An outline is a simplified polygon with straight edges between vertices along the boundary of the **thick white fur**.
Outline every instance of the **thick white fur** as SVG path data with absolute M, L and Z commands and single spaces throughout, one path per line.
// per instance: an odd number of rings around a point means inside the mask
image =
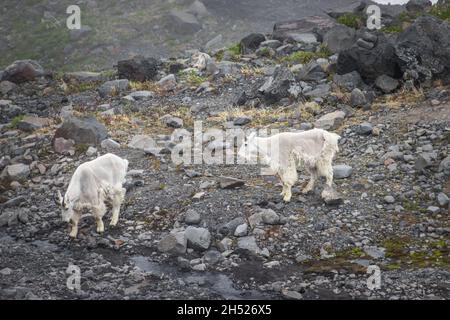
M 310 180 L 302 192 L 307 193 L 312 190 L 318 177 L 323 176 L 326 178 L 326 184 L 331 188 L 333 181 L 333 176 L 332 161 L 335 154 L 339 151 L 338 146 L 339 135 L 320 129 L 313 129 L 307 131 L 294 133 L 288 132 L 280 133 L 270 137 L 256 137 L 255 133 L 251 134 L 239 151 L 239 156 L 250 159 L 258 154 L 262 159 L 279 177 L 283 185 L 283 189 L 281 194 L 286 202 L 290 201 L 292 195 L 291 188 L 297 181 L 298 177 L 297 172 L 297 167 L 303 166 L 310 175 Z
M 115 226 L 118 222 L 120 207 L 124 199 L 126 190 L 122 186 L 124 182 L 128 166 L 128 160 L 119 157 L 113 154 L 108 153 L 93 160 L 82 164 L 76 169 L 72 177 L 65 195 L 61 202 L 63 209 L 62 216 L 64 221 L 72 223 L 71 237 L 76 237 L 78 232 L 78 223 L 84 209 L 90 210 L 95 218 L 97 225 L 97 232 L 104 232 L 104 226 L 102 218 L 106 212 L 106 208 L 105 201 L 110 201 L 112 205 L 112 216 L 110 225 Z

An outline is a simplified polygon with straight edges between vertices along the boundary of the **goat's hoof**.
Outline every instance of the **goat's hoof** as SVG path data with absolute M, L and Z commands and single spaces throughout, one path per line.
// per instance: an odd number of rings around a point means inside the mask
M 103 233 L 104 232 L 104 228 L 97 228 L 97 233 Z
M 286 202 L 290 202 L 291 198 L 292 197 L 285 197 L 282 199 Z
M 115 227 L 117 225 L 118 221 L 111 221 L 110 224 L 110 226 Z
M 76 239 L 77 235 L 77 233 L 70 233 L 69 236 L 70 238 L 75 239 Z

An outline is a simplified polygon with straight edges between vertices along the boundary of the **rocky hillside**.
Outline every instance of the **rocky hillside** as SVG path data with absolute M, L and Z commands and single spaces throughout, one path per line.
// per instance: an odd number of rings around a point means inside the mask
M 46 67 L 44 56 L 33 56 L 40 61 L 24 60 L 18 48 L 15 61 L 0 72 L 0 299 L 219 299 L 450 299 L 450 182 L 450 40 L 449 5 L 431 6 L 425 1 L 412 1 L 406 10 L 383 17 L 384 27 L 379 31 L 364 30 L 364 4 L 289 21 L 280 20 L 265 33 L 247 33 L 231 46 L 221 44 L 209 50 L 178 52 L 174 58 L 145 55 L 117 59 L 114 70 L 91 72 L 83 68 L 71 73 Z M 181 128 L 192 134 L 195 121 L 202 121 L 203 129 L 272 129 L 294 131 L 322 128 L 340 134 L 339 152 L 334 162 L 334 198 L 322 197 L 323 180 L 308 194 L 300 193 L 308 178 L 301 170 L 290 203 L 282 201 L 280 181 L 261 165 L 208 164 L 174 164 L 171 156 L 179 142 L 172 134 Z M 77 165 L 109 152 L 129 160 L 126 198 L 117 227 L 109 227 L 110 212 L 105 217 L 105 233 L 97 234 L 93 216 L 87 215 L 80 221 L 78 238 L 69 238 L 69 226 L 61 221 L 61 209 L 53 200 L 57 190 L 64 192 Z M 66 269 L 71 263 L 81 268 L 81 290 L 68 290 Z M 201 146 L 205 152 L 235 150 L 239 141 L 213 140 Z M 381 268 L 381 288 L 370 289 L 367 284 L 369 265 Z M 29 8 L 39 8 L 41 2 L 27 1 Z M 211 13 L 217 1 L 209 1 L 206 6 Z M 95 9 L 102 1 L 85 1 Z M 139 40 L 128 39 L 138 47 Z M 97 56 L 111 57 L 105 51 Z
M 252 0 L 238 1 L 210 0 L 202 2 L 198 0 L 130 0 L 124 1 L 94 0 L 76 1 L 81 10 L 81 30 L 70 30 L 66 26 L 66 8 L 74 2 L 70 0 L 55 1 L 41 0 L 20 0 L 18 1 L 3 1 L 0 13 L 0 68 L 5 67 L 17 59 L 35 59 L 44 66 L 66 71 L 111 69 L 116 61 L 139 54 L 147 56 L 165 57 L 169 55 L 175 56 L 187 49 L 204 48 L 209 41 L 214 39 L 221 45 L 231 45 L 244 36 L 250 30 L 257 32 L 271 32 L 274 23 L 298 18 L 314 14 L 323 14 L 330 9 L 351 7 L 359 3 L 354 0 L 319 0 L 312 2 L 304 0 L 276 0 L 264 1 Z

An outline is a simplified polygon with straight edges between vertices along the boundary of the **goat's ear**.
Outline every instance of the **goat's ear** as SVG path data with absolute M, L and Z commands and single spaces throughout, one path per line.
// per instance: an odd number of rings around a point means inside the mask
M 55 195 L 54 198 L 55 203 L 60 206 L 63 206 L 64 200 L 64 198 L 62 196 L 60 191 L 58 190 Z
M 256 136 L 256 132 L 251 132 L 249 136 L 247 138 L 248 141 L 253 140 Z

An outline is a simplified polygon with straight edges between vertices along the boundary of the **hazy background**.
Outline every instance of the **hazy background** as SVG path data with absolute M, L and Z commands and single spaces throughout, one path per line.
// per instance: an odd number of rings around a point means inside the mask
M 324 15 L 328 9 L 351 9 L 361 1 L 352 0 L 204 0 L 200 3 L 193 0 L 60 0 L 2 0 L 0 11 L 0 69 L 18 59 L 35 59 L 45 66 L 65 70 L 95 70 L 111 68 L 118 60 L 138 54 L 146 56 L 166 57 L 170 55 L 178 55 L 185 50 L 202 48 L 207 42 L 217 36 L 221 36 L 223 45 L 230 45 L 252 32 L 270 33 L 275 22 L 294 19 L 309 15 Z M 68 30 L 66 26 L 66 8 L 75 3 L 80 6 L 82 30 Z M 404 3 L 401 0 L 379 2 Z

